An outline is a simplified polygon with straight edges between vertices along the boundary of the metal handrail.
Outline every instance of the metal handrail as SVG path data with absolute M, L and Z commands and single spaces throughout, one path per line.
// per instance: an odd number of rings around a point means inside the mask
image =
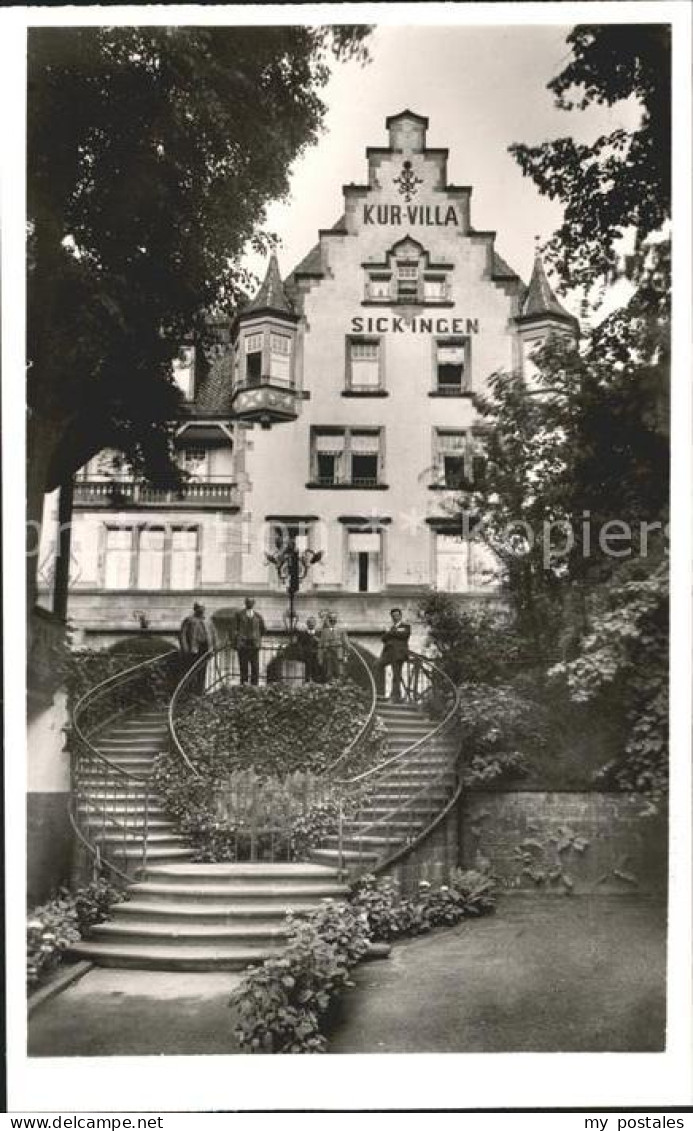
M 388 759 L 350 779 L 346 779 L 344 784 L 351 785 L 361 782 L 392 767 L 395 763 L 403 761 L 419 750 L 420 747 L 434 739 L 451 723 L 457 710 L 460 692 L 447 674 L 426 657 L 410 651 L 408 655 L 418 663 L 422 669 L 426 664 L 434 673 L 448 683 L 453 697 L 452 705 L 444 717 L 433 730 L 424 735 L 402 751 Z
M 72 709 L 70 717 L 73 732 L 77 739 L 76 747 L 73 751 L 72 770 L 72 785 L 68 809 L 69 820 L 79 839 L 94 858 L 97 866 L 106 866 L 122 879 L 129 882 L 130 877 L 115 864 L 104 856 L 99 847 L 88 839 L 92 823 L 87 820 L 87 835 L 82 831 L 76 801 L 99 814 L 103 829 L 108 824 L 122 831 L 124 844 L 127 838 L 127 823 L 122 824 L 89 796 L 81 780 L 80 764 L 90 763 L 103 768 L 106 783 L 111 773 L 124 791 L 125 803 L 125 814 L 127 818 L 127 788 L 130 783 L 145 789 L 145 824 L 142 836 L 142 857 L 145 864 L 147 856 L 149 799 L 150 783 L 147 777 L 125 769 L 113 762 L 96 747 L 91 739 L 98 730 L 102 729 L 108 720 L 102 720 L 89 737 L 84 731 L 81 719 L 87 709 L 114 688 L 129 684 L 144 670 L 171 660 L 177 653 L 176 649 L 171 649 L 161 654 L 149 658 L 106 678 L 91 688 L 80 698 Z M 114 787 L 113 801 L 118 799 L 118 787 Z
M 377 703 L 377 690 L 371 669 L 359 651 L 349 642 L 349 653 L 356 658 L 367 675 L 371 697 L 371 701 L 367 717 L 359 731 L 339 756 L 330 763 L 321 776 L 332 776 L 337 766 L 349 758 L 367 737 L 374 723 Z

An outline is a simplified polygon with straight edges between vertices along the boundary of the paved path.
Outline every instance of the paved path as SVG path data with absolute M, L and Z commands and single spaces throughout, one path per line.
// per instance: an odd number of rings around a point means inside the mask
M 240 981 L 240 975 L 233 973 L 168 973 L 132 970 L 118 970 L 96 967 L 58 996 L 41 1005 L 30 1017 L 28 1055 L 54 1057 L 128 1055 L 218 1055 L 239 1051 L 232 1034 L 233 1013 L 227 1004 L 230 993 Z
M 329 1046 L 333 1053 L 571 1051 L 661 1051 L 664 1042 L 666 909 L 663 904 L 626 896 L 536 898 L 505 897 L 496 915 L 395 945 L 390 960 L 360 966 L 354 977 L 357 986 L 343 1003 Z

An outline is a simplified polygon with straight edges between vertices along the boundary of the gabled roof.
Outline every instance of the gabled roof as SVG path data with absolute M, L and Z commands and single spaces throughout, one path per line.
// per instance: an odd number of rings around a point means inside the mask
M 522 304 L 520 317 L 529 318 L 541 316 L 555 316 L 573 321 L 573 317 L 561 304 L 556 297 L 548 281 L 541 256 L 537 254 L 535 258 L 532 276 Z
M 390 127 L 391 123 L 395 122 L 403 118 L 409 118 L 421 122 L 427 128 L 429 124 L 429 119 L 406 108 L 405 110 L 394 115 L 388 116 L 386 119 L 386 129 Z
M 197 390 L 192 415 L 198 412 L 204 415 L 227 417 L 231 415 L 232 383 L 232 357 L 229 351 L 226 349 L 212 358 L 209 369 Z
M 293 309 L 286 294 L 281 278 L 276 254 L 272 253 L 264 280 L 255 296 L 242 312 L 243 315 L 259 310 L 271 310 L 283 313 L 294 314 Z

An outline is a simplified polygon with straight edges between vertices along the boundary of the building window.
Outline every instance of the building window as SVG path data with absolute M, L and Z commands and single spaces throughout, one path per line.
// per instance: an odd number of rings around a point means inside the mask
M 382 431 L 378 429 L 350 429 L 336 430 L 319 430 L 313 433 L 312 469 L 313 481 L 320 486 L 336 486 L 370 487 L 379 485 L 382 475 Z
M 129 527 L 122 528 L 106 527 L 105 539 L 104 588 L 111 590 L 129 589 L 131 580 L 131 568 L 133 552 L 133 529 Z
M 436 341 L 435 366 L 436 388 L 438 392 L 447 395 L 459 395 L 470 390 L 467 368 L 467 348 L 465 339 L 444 339 Z
M 263 334 L 252 334 L 245 337 L 245 360 L 246 380 L 248 384 L 259 384 L 262 379 L 262 370 L 263 354 L 262 350 L 263 342 Z
M 350 464 L 351 474 L 350 481 L 355 486 L 372 486 L 378 484 L 379 474 L 380 450 L 380 435 L 378 431 L 359 432 L 353 431 L 350 437 Z
M 174 359 L 172 364 L 174 381 L 186 400 L 193 400 L 195 392 L 194 382 L 195 358 L 195 349 L 191 346 L 184 346 L 179 349 L 178 357 Z
M 270 335 L 270 378 L 272 383 L 291 386 L 291 354 L 292 340 L 289 335 L 272 331 Z
M 349 590 L 357 592 L 372 592 L 378 590 L 381 586 L 381 531 L 370 532 L 347 530 L 347 585 Z
M 417 261 L 398 261 L 397 266 L 397 297 L 399 302 L 416 302 L 418 298 L 418 288 L 419 266 Z
M 437 484 L 452 489 L 461 489 L 468 480 L 468 463 L 469 445 L 468 436 L 465 431 L 449 431 L 437 430 L 435 439 L 436 447 L 436 460 Z
M 347 386 L 350 390 L 366 392 L 378 390 L 382 386 L 381 344 L 379 339 L 347 338 Z
M 144 589 L 161 590 L 164 584 L 165 542 L 165 529 L 146 529 L 139 530 L 139 540 L 137 560 L 137 588 Z
M 439 302 L 446 301 L 449 296 L 449 292 L 445 276 L 443 275 L 435 275 L 424 278 L 424 300 L 430 302 Z
M 444 592 L 465 592 L 471 589 L 476 590 L 496 586 L 498 579 L 498 562 L 492 550 L 477 538 L 463 539 L 459 535 L 443 532 L 436 532 L 435 537 L 436 570 L 435 572 L 437 589 Z
M 313 438 L 314 450 L 314 463 L 313 478 L 322 486 L 330 486 L 342 482 L 344 478 L 343 473 L 345 441 L 345 432 L 324 432 L 314 434 Z
M 378 274 L 374 273 L 368 276 L 368 280 L 366 298 L 372 300 L 389 300 L 391 292 L 391 278 L 390 274 Z
M 186 590 L 193 589 L 196 583 L 198 548 L 198 532 L 196 528 L 174 528 L 171 533 L 170 574 L 170 588 Z

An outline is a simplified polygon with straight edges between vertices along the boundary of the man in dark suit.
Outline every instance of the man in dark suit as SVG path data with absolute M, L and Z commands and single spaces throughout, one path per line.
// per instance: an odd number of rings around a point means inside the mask
M 319 659 L 320 636 L 317 630 L 317 623 L 315 617 L 309 616 L 306 620 L 305 628 L 299 632 L 298 639 L 302 657 L 305 665 L 306 681 L 311 682 L 321 682 L 321 667 Z
M 402 667 L 408 656 L 408 643 L 411 632 L 411 627 L 403 621 L 401 608 L 392 608 L 391 613 L 392 625 L 382 634 L 383 650 L 377 663 L 380 679 L 384 684 L 384 672 L 386 667 L 392 667 L 392 683 L 391 698 L 394 703 L 402 700 Z
M 238 654 L 241 684 L 246 684 L 250 681 L 251 685 L 257 686 L 259 681 L 259 656 L 260 648 L 265 631 L 265 626 L 263 618 L 255 609 L 255 598 L 246 596 L 244 603 L 244 609 L 239 611 L 236 615 L 233 628 L 233 644 Z

